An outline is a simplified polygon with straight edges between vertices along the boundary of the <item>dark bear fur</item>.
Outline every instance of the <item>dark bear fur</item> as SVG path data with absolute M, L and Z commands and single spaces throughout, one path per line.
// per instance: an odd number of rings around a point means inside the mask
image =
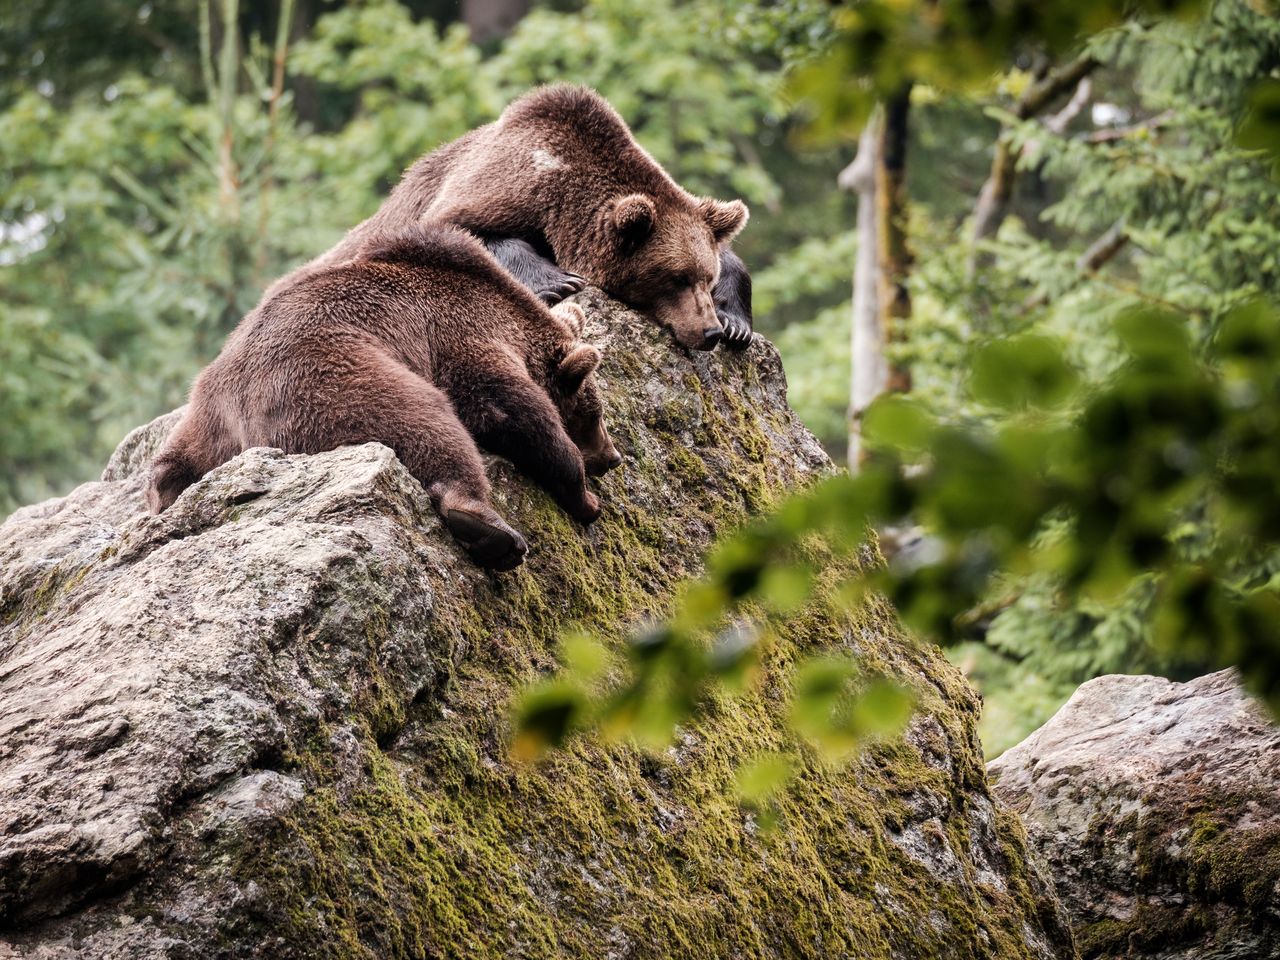
M 310 266 L 339 262 L 352 256 L 370 236 L 420 222 L 443 222 L 457 225 L 492 243 L 522 243 L 496 252 L 506 262 L 505 252 L 531 268 L 533 289 L 553 300 L 586 280 L 647 313 L 672 330 L 679 342 L 690 348 L 711 349 L 724 334 L 713 295 L 725 259 L 729 260 L 734 285 L 716 291 L 737 346 L 750 338 L 750 281 L 740 260 L 728 253 L 727 245 L 745 224 L 749 212 L 741 201 L 723 202 L 686 193 L 637 142 L 623 120 L 604 99 L 590 89 L 558 85 L 538 89 L 512 102 L 498 120 L 437 149 L 414 164 L 378 212 Z M 538 256 L 552 273 L 536 266 Z
M 603 425 L 602 406 L 593 371 L 601 360 L 597 348 L 579 343 L 582 309 L 566 303 L 552 311 L 507 275 L 475 239 L 458 228 L 434 225 L 368 237 L 353 259 L 283 280 L 234 330 L 219 356 L 196 378 L 187 412 L 156 458 L 147 497 L 153 511 L 161 512 L 204 473 L 252 446 L 278 447 L 288 453 L 317 453 L 343 445 L 377 441 L 387 444 L 422 485 L 452 532 L 480 564 L 504 570 L 520 563 L 527 548 L 523 539 L 496 514 L 477 444 L 506 457 L 547 490 L 566 511 L 583 523 L 593 522 L 601 507 L 584 480 L 621 463 Z

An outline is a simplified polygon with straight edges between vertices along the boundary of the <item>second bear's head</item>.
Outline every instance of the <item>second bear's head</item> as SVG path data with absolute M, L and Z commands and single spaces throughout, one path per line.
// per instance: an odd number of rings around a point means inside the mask
M 600 351 L 595 347 L 580 341 L 585 318 L 580 306 L 570 303 L 561 303 L 551 312 L 568 326 L 571 336 L 553 359 L 556 367 L 549 394 L 559 413 L 567 434 L 581 452 L 587 475 L 600 476 L 622 463 L 622 458 L 613 444 L 605 424 L 603 400 L 595 373 L 601 361 Z
M 673 332 L 678 342 L 690 349 L 711 350 L 723 334 L 711 292 L 719 276 L 720 250 L 738 234 L 748 220 L 748 208 L 740 201 L 724 202 L 710 198 L 695 198 L 676 188 L 660 199 L 644 192 L 615 197 L 601 210 L 599 227 L 609 239 L 599 271 L 608 293 L 647 313 Z

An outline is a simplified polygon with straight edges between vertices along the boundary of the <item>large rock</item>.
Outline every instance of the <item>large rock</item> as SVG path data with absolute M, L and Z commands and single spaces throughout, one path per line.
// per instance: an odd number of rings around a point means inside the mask
M 1083 956 L 1195 960 L 1257 960 L 1280 957 L 1280 729 L 1242 689 L 1231 671 L 1223 671 L 1182 684 L 1147 676 L 1107 676 L 1086 683 L 1048 723 L 988 766 L 998 795 L 1021 814 L 1033 845 L 1047 861 L 1072 919 Z
M 498 505 L 531 540 L 531 556 L 517 573 L 490 576 L 469 563 L 440 528 L 421 489 L 386 448 L 373 444 L 304 457 L 254 449 L 212 472 L 158 518 L 144 512 L 142 472 L 175 416 L 134 431 L 100 481 L 13 515 L 0 530 L 0 956 L 101 958 L 292 957 L 1038 957 L 1072 954 L 1065 922 L 1046 884 L 1026 866 L 1022 828 L 991 802 L 975 734 L 978 699 L 936 650 L 909 643 L 882 603 L 851 614 L 825 600 L 791 619 L 770 648 L 759 687 L 741 699 L 717 698 L 665 754 L 585 740 L 533 767 L 514 764 L 506 750 L 512 694 L 554 667 L 561 631 L 584 627 L 619 645 L 630 627 L 663 613 L 714 537 L 832 466 L 789 410 L 777 352 L 759 337 L 746 354 L 687 355 L 647 323 L 588 292 L 594 338 L 603 346 L 611 428 L 627 464 L 600 483 L 605 516 L 585 532 L 501 462 L 491 462 Z M 763 832 L 733 798 L 734 771 L 759 751 L 788 747 L 786 669 L 800 654 L 843 648 L 916 689 L 922 708 L 904 740 L 879 746 L 845 769 L 810 764 L 781 802 L 782 829 Z

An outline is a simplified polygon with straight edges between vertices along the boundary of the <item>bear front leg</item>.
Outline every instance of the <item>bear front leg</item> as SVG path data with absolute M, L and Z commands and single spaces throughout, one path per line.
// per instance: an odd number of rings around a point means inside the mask
M 729 247 L 721 249 L 719 278 L 712 292 L 718 318 L 724 330 L 721 342 L 730 349 L 743 350 L 751 344 L 753 324 L 752 305 L 752 280 L 744 262 Z
M 463 423 L 483 448 L 506 458 L 549 493 L 565 512 L 583 524 L 590 524 L 601 514 L 598 498 L 588 489 L 583 456 L 566 432 L 558 411 L 545 390 L 531 379 L 522 362 L 503 346 L 474 352 L 465 366 L 454 365 L 460 373 L 445 387 Z
M 550 259 L 540 254 L 534 246 L 520 239 L 490 237 L 481 241 L 503 268 L 551 307 L 586 287 L 586 280 L 577 274 L 563 270 Z

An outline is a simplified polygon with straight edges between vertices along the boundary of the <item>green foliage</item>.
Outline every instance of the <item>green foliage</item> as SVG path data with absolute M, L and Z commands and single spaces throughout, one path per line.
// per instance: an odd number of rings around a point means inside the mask
M 1275 311 L 1276 185 L 1257 151 L 1269 148 L 1269 86 L 1255 81 L 1280 66 L 1278 22 L 1244 2 L 1219 2 L 1199 21 L 1120 21 L 1111 5 L 1073 6 L 1071 13 L 1113 28 L 1089 41 L 1089 53 L 1104 64 L 1094 83 L 1136 92 L 1119 98 L 1134 126 L 1098 138 L 995 111 L 1010 128 L 1021 168 L 1049 188 L 1036 225 L 1010 218 L 974 272 L 953 201 L 912 209 L 918 255 L 909 343 L 896 359 L 911 366 L 915 398 L 883 400 L 866 414 L 865 437 L 874 459 L 859 476 L 834 478 L 728 542 L 709 562 L 708 581 L 690 595 L 717 599 L 704 616 L 738 615 L 761 600 L 758 586 L 795 562 L 794 550 L 819 533 L 837 550 L 854 551 L 867 525 L 924 524 L 925 541 L 841 589 L 852 604 L 869 591 L 883 592 L 916 631 L 949 643 L 982 638 L 956 654 L 997 685 L 997 711 L 1018 705 L 1013 731 L 1028 732 L 1079 682 L 1102 672 L 1148 669 L 1179 677 L 1234 663 L 1272 707 L 1280 710 L 1280 639 L 1268 612 L 1279 603 L 1274 491 L 1280 478 L 1271 414 L 1280 398 L 1280 368 L 1273 363 L 1280 321 Z M 932 21 L 912 4 L 850 7 L 832 57 L 807 71 L 797 86 L 824 119 L 856 122 L 866 101 L 894 90 L 908 76 L 941 86 L 952 101 L 983 91 L 988 54 L 1006 64 L 1013 39 L 1001 24 L 979 37 L 943 7 Z M 780 335 L 806 416 L 828 437 L 842 427 L 846 382 L 841 313 L 833 310 Z M 1127 239 L 1121 255 L 1107 270 L 1080 267 L 1081 250 L 1118 223 Z M 894 40 L 895 63 L 848 53 L 884 37 Z M 984 46 L 975 62 L 955 55 L 969 42 Z M 940 102 L 936 87 L 917 98 L 927 108 Z M 960 110 L 952 120 L 982 130 Z M 1055 33 L 1045 49 L 1067 49 Z
M 835 455 L 843 450 L 847 437 L 846 407 L 848 402 L 850 373 L 849 308 L 843 304 L 823 309 L 811 320 L 786 326 L 777 337 L 776 344 L 786 363 L 790 402 L 805 423 L 822 441 L 825 447 Z
M 1201 20 L 1129 21 L 1089 39 L 1086 50 L 1102 64 L 1092 75 L 1093 99 L 1114 116 L 1094 123 L 1087 112 L 1059 131 L 1039 119 L 1013 120 L 1013 101 L 1030 83 L 1027 71 L 1049 69 L 1040 56 L 1020 56 L 1002 79 L 949 88 L 915 86 L 908 165 L 911 239 L 917 262 L 910 281 L 913 305 L 907 340 L 892 355 L 913 374 L 912 396 L 934 420 L 966 427 L 1007 417 L 1006 409 L 979 402 L 966 385 L 975 371 L 991 390 L 1012 390 L 1034 372 L 1017 362 L 987 369 L 1004 352 L 1003 341 L 1031 337 L 1061 345 L 1073 375 L 1088 384 L 1106 381 L 1124 359 L 1116 319 L 1136 305 L 1176 310 L 1200 347 L 1231 308 L 1256 297 L 1280 298 L 1275 270 L 1277 185 L 1266 159 L 1266 96 L 1280 62 L 1280 22 L 1259 4 L 1219 0 Z M 1052 582 L 1008 578 L 963 619 L 962 630 L 985 646 L 980 654 L 967 645 L 956 659 L 974 668 L 992 713 L 1020 717 L 1017 729 L 1027 732 L 1047 717 L 1076 684 L 1098 673 L 1140 671 L 1185 678 L 1193 669 L 1156 645 L 1143 611 L 1125 603 L 1068 600 Z M 789 326 L 779 338 L 792 376 L 796 406 L 829 446 L 840 450 L 848 392 L 842 312 Z M 989 167 L 997 120 L 1009 125 L 1021 176 L 1000 234 L 982 245 L 981 267 L 974 271 L 966 219 Z M 1211 549 L 1220 532 L 1197 516 L 1185 517 L 1177 539 L 1182 549 Z M 1116 255 L 1093 271 L 1078 262 L 1091 245 L 1113 229 L 1124 237 Z M 1059 401 L 1056 415 L 1064 415 L 1088 393 L 1078 389 Z M 1259 580 L 1271 575 L 1268 558 L 1253 558 Z M 1008 721 L 988 725 L 1007 742 Z
M 1031 44 L 1053 53 L 1069 50 L 1087 37 L 1120 24 L 1131 14 L 1170 14 L 1186 17 L 1201 11 L 1203 0 L 1144 0 L 1127 4 L 1096 0 L 1016 0 L 1012 2 L 945 3 L 874 0 L 843 5 L 837 14 L 837 36 L 825 57 L 798 74 L 794 88 L 813 113 L 811 135 L 855 137 L 876 102 L 886 100 L 908 83 L 918 83 L 952 91 L 972 91 L 985 87 L 994 73 L 1006 69 L 1011 55 Z
M 6 364 L 13 396 L 24 396 L 23 413 L 0 426 L 0 460 L 20 467 L 1 496 L 6 504 L 43 494 L 61 481 L 55 464 L 68 464 L 79 473 L 88 464 L 101 463 L 103 449 L 162 403 L 179 398 L 192 371 L 188 349 L 172 349 L 185 342 L 217 342 L 233 314 L 251 305 L 251 292 L 240 282 L 253 255 L 219 205 L 216 178 L 208 160 L 215 123 L 210 110 L 185 106 L 170 90 L 153 89 L 141 81 L 121 81 L 111 106 L 81 105 L 60 114 L 36 93 L 22 96 L 0 119 L 0 168 L 4 169 L 0 221 L 27 225 L 19 235 L 8 229 L 0 253 L 0 292 L 10 312 L 4 324 Z M 64 363 L 78 357 L 81 370 L 47 374 L 48 360 L 29 366 L 16 361 L 29 349 L 48 358 L 50 342 L 23 345 L 21 330 L 56 330 L 56 349 Z M 44 442 L 31 444 L 32 424 L 39 423 Z
M 422 153 L 496 117 L 507 101 L 538 83 L 561 80 L 594 84 L 631 120 L 641 141 L 688 187 L 780 212 L 758 220 L 738 247 L 755 267 L 814 230 L 836 232 L 847 202 L 829 189 L 840 161 L 836 153 L 801 154 L 790 145 L 791 109 L 783 97 L 783 73 L 825 36 L 830 15 L 818 0 L 728 6 L 714 1 L 597 0 L 572 13 L 536 8 L 495 50 L 481 51 L 459 26 L 414 19 L 406 5 L 383 1 L 342 6 L 324 15 L 290 52 L 287 84 L 274 112 L 269 108 L 274 17 L 246 8 L 244 24 L 266 22 L 264 37 L 243 31 L 227 72 L 219 49 L 200 52 L 195 4 L 184 18 L 108 6 L 84 21 L 85 32 L 103 20 L 118 25 L 129 41 L 118 49 L 102 49 L 99 36 L 80 32 L 63 3 L 41 14 L 16 8 L 0 14 L 0 58 L 22 66 L 0 85 L 0 293 L 0 351 L 7 387 L 0 429 L 0 513 L 94 476 L 116 441 L 131 427 L 178 404 L 193 376 L 273 278 L 321 251 L 375 208 L 406 166 Z M 845 282 L 833 282 L 785 309 L 798 316 L 839 296 Z M 320 130 L 299 117 L 304 93 Z M 24 54 L 8 41 L 18 36 L 41 46 Z M 141 52 L 153 40 L 161 53 Z M 33 77 L 50 86 L 31 90 Z

